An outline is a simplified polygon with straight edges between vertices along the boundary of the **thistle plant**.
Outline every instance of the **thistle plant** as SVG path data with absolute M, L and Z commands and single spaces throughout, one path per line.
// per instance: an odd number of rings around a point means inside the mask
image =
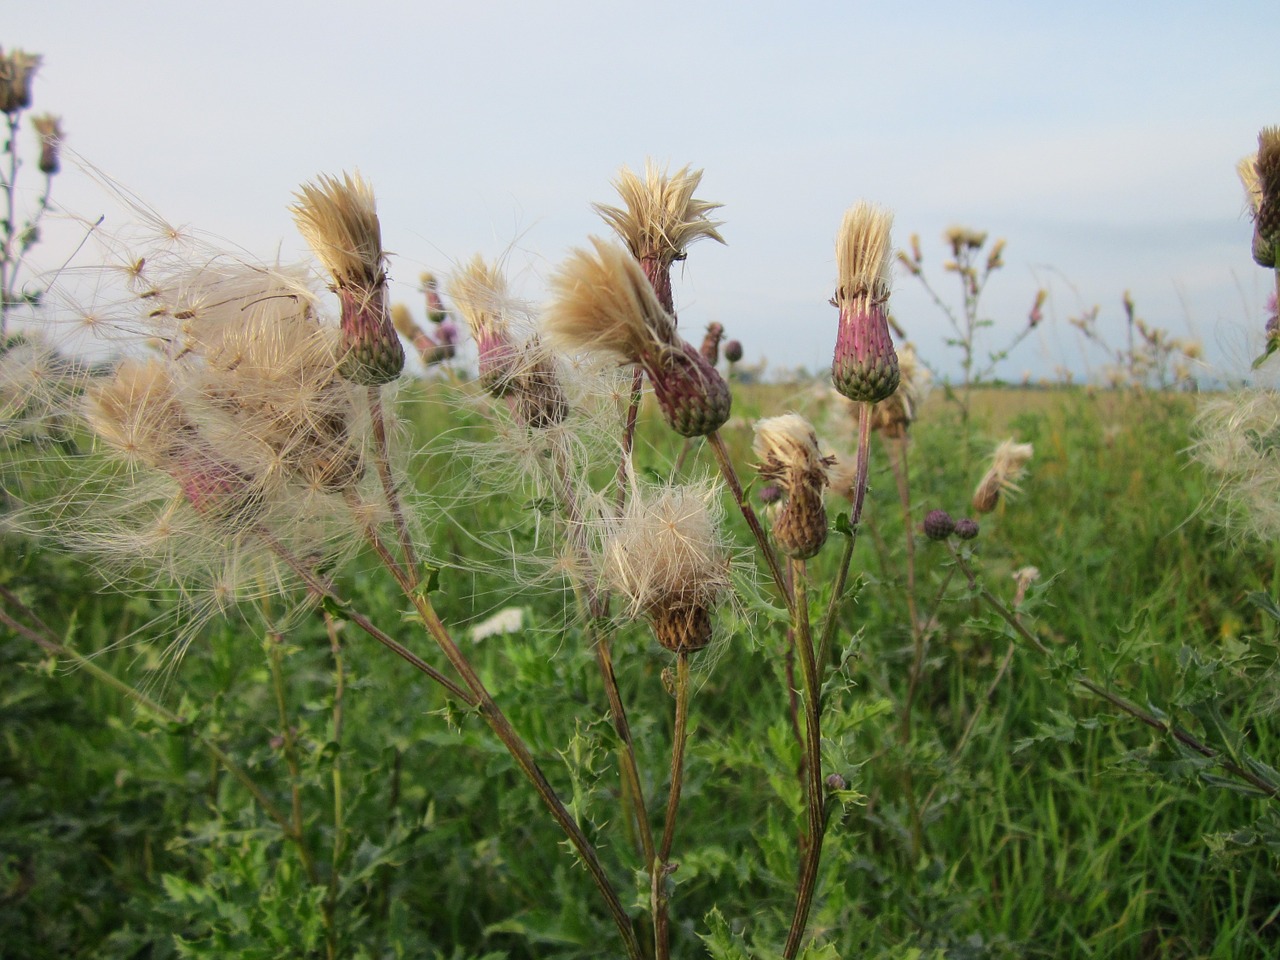
M 39 240 L 41 220 L 49 208 L 52 179 L 60 170 L 60 150 L 65 135 L 59 117 L 47 113 L 32 117 L 32 127 L 38 139 L 40 152 L 36 167 L 43 176 L 43 187 L 34 210 L 24 216 L 18 210 L 18 175 L 23 164 L 19 141 L 21 118 L 32 105 L 34 77 L 42 62 L 42 57 L 16 48 L 5 51 L 0 47 L 0 110 L 4 115 L 7 129 L 3 149 L 0 153 L 0 187 L 4 205 L 3 218 L 0 222 L 0 347 L 6 346 L 12 310 L 23 305 L 34 307 L 41 302 L 41 290 L 19 287 L 19 276 L 28 254 Z
M 947 395 L 958 404 L 963 423 L 968 421 L 970 388 L 991 377 L 999 363 L 1043 321 L 1042 308 L 1047 297 L 1047 290 L 1037 291 L 1025 325 L 1002 347 L 988 353 L 984 361 L 979 355 L 979 340 L 983 331 L 995 327 L 995 321 L 982 315 L 982 297 L 994 273 L 1005 266 L 1003 255 L 1007 241 L 998 238 L 988 249 L 989 233 L 962 226 L 951 226 L 942 235 L 952 257 L 943 263 L 944 272 L 954 274 L 960 287 L 960 302 L 958 308 L 947 301 L 928 277 L 918 235 L 911 234 L 908 249 L 900 249 L 896 255 L 897 262 L 922 285 L 930 299 L 946 318 L 952 333 L 945 342 L 960 351 L 962 392 L 956 394 L 948 388 Z

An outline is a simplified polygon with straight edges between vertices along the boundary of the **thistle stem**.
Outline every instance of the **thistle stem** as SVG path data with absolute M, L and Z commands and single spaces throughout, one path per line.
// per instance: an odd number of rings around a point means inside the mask
M 842 600 L 861 522 L 869 469 L 871 404 L 862 402 L 859 411 L 859 433 L 857 450 L 853 501 L 850 514 L 849 531 L 838 569 L 820 639 L 816 661 L 819 672 L 824 671 L 828 662 L 830 646 L 838 619 L 839 607 Z
M 798 884 L 794 913 L 783 954 L 785 960 L 793 960 L 798 954 L 807 924 L 817 879 L 824 837 L 825 813 L 825 796 L 822 772 L 820 681 L 814 651 L 809 618 L 807 568 L 805 561 L 792 558 L 791 565 L 795 603 L 794 622 L 798 655 L 804 688 L 805 712 L 805 750 L 807 835 Z
M 777 556 L 754 510 L 747 500 L 733 464 L 719 431 L 714 431 L 706 437 L 709 445 L 715 454 L 721 473 L 729 487 L 740 510 L 770 570 L 771 575 L 789 611 L 794 611 L 794 599 L 788 586 Z
M 0 621 L 19 635 L 31 641 L 48 654 L 67 659 L 96 679 L 117 692 L 146 712 L 171 726 L 185 726 L 188 721 L 118 678 L 89 658 L 64 644 L 55 632 L 45 624 L 8 589 L 0 585 L 0 597 L 6 605 L 16 610 L 34 626 L 21 622 L 0 606 Z M 288 840 L 301 848 L 302 838 L 294 830 L 289 818 L 239 764 L 206 735 L 196 732 L 195 737 L 224 769 L 247 790 L 268 817 L 277 825 Z
M 666 887 L 667 879 L 673 871 L 669 860 L 675 833 L 682 790 L 685 749 L 687 738 L 690 679 L 688 652 L 682 650 L 678 654 L 675 684 L 675 713 L 673 731 L 670 784 L 661 845 L 651 870 L 651 898 L 653 913 L 655 949 L 657 960 L 670 960 L 669 906 L 670 897 Z
M 289 776 L 292 832 L 299 837 L 303 837 L 303 819 L 300 770 L 298 765 L 296 740 L 288 712 L 280 648 L 284 638 L 277 632 L 273 631 L 268 634 L 267 641 L 269 645 L 268 656 L 278 719 L 281 729 L 282 747 Z M 319 884 L 319 876 L 311 851 L 300 843 L 299 850 L 309 882 L 313 885 Z
M 1247 783 L 1272 799 L 1280 799 L 1280 785 L 1273 782 L 1225 758 L 1220 752 L 1205 744 L 1188 731 L 1167 720 L 1162 719 L 1094 681 L 1082 673 L 1077 673 L 1074 679 L 1081 687 L 1152 729 L 1171 736 L 1181 744 L 1204 757 L 1218 763 L 1224 771 Z M 1051 655 L 1050 651 L 1023 623 L 1020 617 L 980 583 L 971 567 L 950 542 L 949 548 L 969 583 L 970 588 L 1024 640 L 1038 652 L 1047 657 Z

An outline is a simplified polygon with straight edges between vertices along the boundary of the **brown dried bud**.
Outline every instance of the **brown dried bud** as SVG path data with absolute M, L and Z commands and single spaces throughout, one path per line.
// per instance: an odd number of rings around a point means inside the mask
M 651 611 L 650 618 L 655 637 L 665 649 L 678 653 L 687 653 L 702 649 L 711 641 L 713 631 L 710 611 L 704 604 L 688 603 L 678 601 Z
M 719 358 L 719 347 L 724 331 L 723 325 L 714 321 L 708 324 L 704 338 L 700 347 L 700 353 L 712 367 L 717 365 Z
M 38 169 L 50 177 L 60 171 L 60 149 L 64 136 L 60 123 L 60 118 L 51 114 L 42 114 L 32 117 L 32 124 L 40 139 L 41 147 Z
M 11 115 L 31 105 L 31 79 L 43 59 L 40 55 L 30 54 L 20 49 L 15 49 L 6 55 L 0 48 L 0 112 Z

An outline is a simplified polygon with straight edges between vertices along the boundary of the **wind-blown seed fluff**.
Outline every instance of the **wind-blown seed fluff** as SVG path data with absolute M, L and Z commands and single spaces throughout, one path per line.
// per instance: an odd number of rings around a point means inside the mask
M 854 401 L 878 402 L 893 394 L 899 383 L 899 363 L 888 331 L 887 308 L 891 284 L 891 213 L 861 201 L 847 211 L 837 238 L 836 251 L 838 279 L 834 301 L 840 312 L 839 328 L 832 368 L 834 384 L 840 393 Z
M 296 194 L 297 201 L 291 208 L 298 229 L 332 277 L 341 305 L 341 325 L 344 354 L 340 366 L 341 375 L 355 383 L 374 387 L 398 378 L 405 362 L 404 350 L 391 321 L 386 289 L 385 259 L 372 187 L 358 174 L 346 173 L 341 180 L 324 174 L 313 183 L 304 184 Z
M 641 365 L 650 379 L 665 420 L 684 437 L 709 435 L 728 419 L 732 398 L 726 382 L 695 348 L 682 339 L 637 263 L 617 246 L 592 237 L 594 252 L 575 249 L 551 280 L 554 299 L 544 317 L 544 330 L 552 344 L 567 353 L 604 353 L 616 359 Z
M 993 454 L 990 468 L 979 483 L 972 498 L 972 506 L 978 513 L 988 513 L 995 509 L 1001 495 L 1011 495 L 1021 491 L 1017 483 L 1025 474 L 1025 465 L 1032 457 L 1034 452 L 1033 445 L 1028 443 L 1018 443 L 1012 439 L 1007 439 L 998 445 Z
M 827 521 L 823 493 L 828 482 L 827 471 L 833 461 L 822 455 L 814 428 L 807 420 L 795 413 L 761 420 L 756 423 L 753 450 L 760 461 L 758 470 L 762 478 L 778 484 L 788 497 L 773 517 L 773 532 L 780 546 L 788 556 L 806 559 L 818 554 L 827 537 Z
M 722 517 L 717 488 L 709 483 L 664 487 L 634 484 L 621 517 L 610 526 L 603 547 L 603 578 L 626 601 L 625 616 L 650 620 L 659 643 L 673 651 L 695 651 L 711 641 L 711 611 L 730 589 L 729 558 L 721 530 Z

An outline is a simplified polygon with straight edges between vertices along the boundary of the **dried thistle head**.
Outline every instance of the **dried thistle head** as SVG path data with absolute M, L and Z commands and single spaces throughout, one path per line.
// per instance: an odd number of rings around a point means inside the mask
M 648 619 L 660 644 L 672 652 L 690 652 L 708 645 L 712 632 L 711 612 L 730 590 L 729 557 L 721 530 L 722 518 L 716 486 L 707 483 L 668 487 L 634 485 L 621 517 L 610 526 L 603 544 L 603 578 L 626 601 L 625 616 Z
M 1028 443 L 1018 443 L 1011 438 L 999 443 L 993 454 L 991 465 L 975 490 L 972 500 L 972 507 L 979 513 L 988 513 L 995 509 L 1002 494 L 1011 495 L 1021 491 L 1017 483 L 1025 474 L 1025 465 L 1034 454 L 1033 445 Z
M 218 523 L 236 527 L 254 521 L 260 512 L 263 492 L 251 474 L 217 454 L 183 406 L 169 370 L 157 361 L 142 362 L 127 360 L 121 363 L 110 380 L 96 385 L 86 395 L 86 420 L 96 434 L 129 459 L 167 474 L 179 485 L 183 495 L 198 514 Z
M 622 361 L 640 364 L 648 375 L 665 419 L 683 437 L 703 436 L 715 432 L 728 418 L 732 400 L 727 384 L 701 354 L 677 334 L 674 323 L 635 261 L 617 246 L 592 238 L 594 252 L 576 249 L 551 279 L 555 299 L 544 317 L 544 328 L 551 343 L 567 353 L 584 352 L 606 354 Z
M 724 326 L 715 320 L 708 324 L 699 351 L 711 366 L 717 366 L 719 358 L 719 346 L 724 333 Z
M 31 54 L 19 49 L 13 49 L 6 55 L 0 47 L 0 112 L 11 115 L 31 105 L 31 80 L 42 60 L 41 55 Z
M 341 179 L 323 175 L 299 188 L 291 211 L 300 232 L 330 275 L 341 305 L 341 325 L 344 353 L 340 368 L 342 375 L 355 383 L 369 387 L 396 380 L 404 367 L 404 351 L 391 322 L 386 291 L 385 255 L 382 246 L 380 226 L 372 188 L 359 174 L 344 173 Z
M 786 494 L 786 499 L 773 518 L 773 533 L 784 553 L 794 558 L 807 559 L 818 553 L 827 538 L 827 521 L 823 495 L 828 482 L 827 470 L 834 462 L 821 454 L 815 430 L 808 421 L 795 413 L 761 420 L 756 423 L 753 449 L 760 462 L 757 469 L 763 479 L 777 483 Z
M 505 276 L 498 264 L 489 262 L 477 254 L 449 279 L 449 295 L 469 328 L 478 350 L 479 379 L 483 387 L 494 396 L 504 396 L 511 387 L 520 363 L 520 350 L 514 338 L 510 316 L 512 303 Z
M 1264 267 L 1275 268 L 1280 250 L 1280 126 L 1264 127 L 1259 134 L 1259 147 L 1253 164 L 1257 187 L 1252 192 L 1255 229 L 1253 244 L 1255 261 Z
M 593 204 L 593 208 L 613 229 L 641 265 L 666 311 L 675 316 L 670 280 L 671 263 L 685 257 L 687 247 L 697 239 L 708 238 L 725 243 L 718 231 L 721 221 L 711 220 L 708 215 L 723 205 L 696 199 L 693 195 L 700 183 L 703 171 L 690 169 L 687 165 L 670 175 L 651 160 L 646 160 L 643 178 L 624 165 L 613 183 L 626 207 Z
M 32 124 L 40 140 L 41 150 L 38 167 L 41 172 L 51 176 L 59 172 L 60 166 L 60 150 L 65 135 L 61 127 L 61 118 L 51 114 L 41 114 L 31 118 Z
M 846 212 L 837 241 L 838 284 L 834 301 L 840 312 L 839 327 L 832 369 L 835 386 L 840 393 L 854 401 L 878 402 L 892 395 L 900 382 L 899 362 L 888 330 L 887 307 L 891 282 L 891 213 L 861 201 Z
M 1027 592 L 1031 585 L 1040 579 L 1041 575 L 1040 570 L 1034 566 L 1027 565 L 1016 570 L 1011 575 L 1015 582 L 1015 596 L 1013 602 L 1014 607 L 1020 606 L 1024 600 Z

